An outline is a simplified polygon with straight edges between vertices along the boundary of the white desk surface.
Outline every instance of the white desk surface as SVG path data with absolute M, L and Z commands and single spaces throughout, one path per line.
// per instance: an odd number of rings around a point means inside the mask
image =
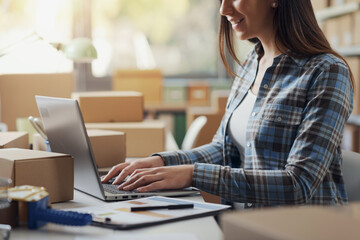
M 74 227 L 52 224 L 49 223 L 42 227 L 36 230 L 30 230 L 25 227 L 16 228 L 12 230 L 10 239 L 24 239 L 28 240 L 37 239 L 49 239 L 53 240 L 62 239 L 84 239 L 98 237 L 98 239 L 106 239 L 105 235 L 113 237 L 128 236 L 142 236 L 141 239 L 143 239 L 145 233 L 150 239 L 151 235 L 182 233 L 188 233 L 193 234 L 198 240 L 218 240 L 222 239 L 222 231 L 216 222 L 213 217 L 204 217 L 202 218 L 198 218 L 170 223 L 162 224 L 144 228 L 140 228 L 132 230 L 125 230 L 121 231 L 102 228 L 92 226 L 78 227 Z M 53 204 L 51 208 L 60 209 L 67 209 L 92 206 L 97 205 L 103 205 L 107 203 L 99 200 L 88 195 L 75 190 L 74 193 L 74 200 L 68 202 Z M 194 201 L 204 201 L 200 195 L 195 196 L 187 197 L 182 197 L 182 199 L 186 199 Z

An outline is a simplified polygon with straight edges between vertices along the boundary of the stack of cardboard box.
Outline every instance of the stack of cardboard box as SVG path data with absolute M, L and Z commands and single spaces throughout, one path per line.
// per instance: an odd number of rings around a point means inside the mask
M 121 69 L 117 69 L 112 80 L 112 90 L 117 91 L 135 91 L 139 92 L 143 94 L 145 103 L 148 104 L 159 104 L 162 102 L 163 78 L 162 73 L 159 69 L 145 70 L 141 70 L 133 69 L 135 70 Z
M 151 120 L 145 121 L 143 119 L 144 107 L 144 98 L 142 93 L 127 91 L 110 91 L 106 92 L 97 92 L 73 93 L 72 97 L 78 99 L 87 129 L 95 129 L 117 131 L 125 133 L 126 139 L 126 157 L 146 157 L 156 152 L 160 152 L 165 150 L 165 124 L 160 121 Z M 111 166 L 102 166 L 106 168 Z M 111 140 L 103 140 L 107 141 Z

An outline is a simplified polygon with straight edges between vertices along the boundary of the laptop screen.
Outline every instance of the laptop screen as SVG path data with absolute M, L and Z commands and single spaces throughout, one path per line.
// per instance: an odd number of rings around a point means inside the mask
M 78 190 L 105 200 L 103 189 L 99 179 L 96 164 L 89 140 L 78 103 L 76 100 L 70 99 L 35 96 L 38 107 L 50 145 L 52 151 L 55 152 L 70 154 L 74 157 L 74 188 Z

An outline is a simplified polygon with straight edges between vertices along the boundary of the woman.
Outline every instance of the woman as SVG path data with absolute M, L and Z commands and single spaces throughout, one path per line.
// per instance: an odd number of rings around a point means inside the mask
M 238 62 L 232 43 L 232 33 L 242 40 L 251 39 L 256 45 L 236 75 L 228 101 L 225 115 L 218 130 L 211 143 L 189 151 L 168 152 L 156 154 L 151 157 L 117 165 L 103 178 L 103 183 L 117 175 L 114 184 L 119 184 L 125 177 L 130 176 L 119 188 L 126 190 L 136 189 L 141 192 L 163 189 L 171 189 L 192 186 L 221 197 L 228 202 L 244 202 L 246 208 L 292 204 L 344 204 L 347 200 L 341 169 L 342 158 L 340 145 L 342 138 L 345 124 L 352 110 L 353 85 L 352 75 L 344 59 L 332 50 L 317 24 L 310 0 L 222 0 L 220 10 L 221 17 L 220 34 L 220 53 L 227 69 L 234 74 L 226 63 L 224 45 L 228 48 L 231 56 Z

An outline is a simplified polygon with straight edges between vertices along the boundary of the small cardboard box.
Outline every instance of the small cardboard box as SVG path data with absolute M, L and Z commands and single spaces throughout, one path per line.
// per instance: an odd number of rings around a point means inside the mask
M 188 88 L 188 101 L 189 105 L 196 106 L 205 106 L 209 105 L 210 93 L 210 88 L 208 84 L 203 82 L 192 82 L 194 83 L 189 83 Z
M 151 121 L 136 122 L 128 123 L 87 123 L 86 126 L 87 129 L 97 129 L 119 131 L 126 133 L 126 157 L 147 157 L 153 153 L 160 152 L 165 150 L 165 122 L 151 120 Z
M 85 123 L 86 122 L 139 122 L 143 120 L 144 105 L 143 102 L 143 94 L 139 92 L 129 91 L 105 91 L 101 92 L 76 92 L 72 93 L 72 98 L 78 100 Z
M 69 98 L 73 89 L 73 77 L 72 73 L 57 73 L 53 74 L 18 74 L 0 75 L 0 101 L 1 105 L 0 110 L 1 121 L 7 124 L 9 131 L 16 131 L 16 118 L 26 118 L 29 116 L 39 116 L 39 114 L 35 99 L 35 95 L 41 95 L 55 97 L 62 97 Z
M 124 132 L 104 130 L 89 129 L 87 130 L 95 158 L 98 168 L 104 168 L 111 167 L 120 163 L 125 162 L 126 154 L 126 137 Z
M 12 186 L 28 185 L 41 186 L 46 188 L 50 195 L 50 203 L 72 200 L 73 198 L 74 176 L 74 159 L 69 155 L 65 154 L 14 148 L 10 148 L 8 149 L 0 149 L 0 177 L 12 179 Z
M 306 207 L 292 207 L 277 208 L 249 211 L 240 211 L 223 214 L 221 218 L 221 222 L 225 240 L 232 240 L 239 239 L 239 235 L 243 239 L 279 240 L 296 239 L 316 240 L 321 239 L 331 240 L 346 239 L 358 239 L 360 235 L 360 214 L 360 204 L 356 203 L 343 207 L 324 207 L 320 206 Z
M 0 149 L 7 148 L 19 148 L 28 149 L 29 147 L 29 142 L 28 133 L 26 132 L 0 132 Z
M 163 100 L 164 104 L 185 104 L 187 100 L 187 88 L 185 84 L 173 83 L 166 83 L 165 85 L 164 83 L 163 96 Z
M 118 131 L 100 130 L 92 129 L 87 130 L 88 135 L 98 168 L 106 168 L 111 167 L 120 163 L 124 162 L 126 157 L 126 144 L 125 133 Z M 33 135 L 33 149 L 35 150 L 46 151 L 46 145 L 44 140 L 38 133 Z
M 113 79 L 113 83 L 112 90 L 117 91 L 135 91 L 143 93 L 144 97 L 144 101 L 145 105 L 150 104 L 159 104 L 162 102 L 163 80 L 162 72 L 158 69 L 148 70 L 139 70 L 135 69 L 123 70 L 120 69 L 115 72 Z

